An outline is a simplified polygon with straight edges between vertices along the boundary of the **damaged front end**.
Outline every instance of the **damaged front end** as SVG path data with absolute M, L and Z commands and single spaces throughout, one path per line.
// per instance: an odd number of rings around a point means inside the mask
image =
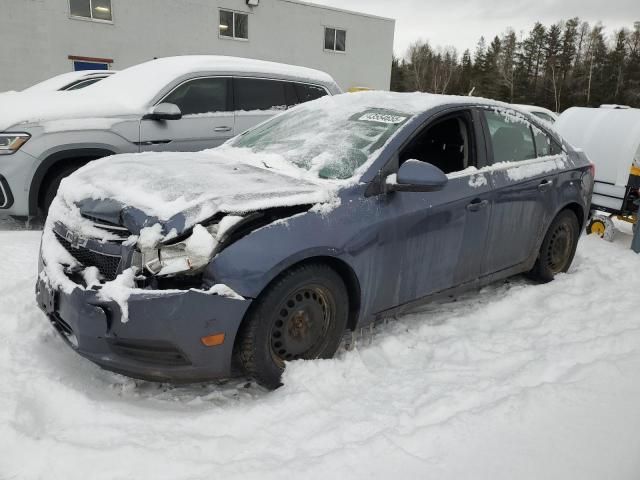
M 216 285 L 216 279 L 205 275 L 205 269 L 214 258 L 228 247 L 255 231 L 276 222 L 308 211 L 312 206 L 302 205 L 301 206 L 273 208 L 249 213 L 220 213 L 178 235 L 170 231 L 162 241 L 148 241 L 164 234 L 156 235 L 152 232 L 147 236 L 147 231 L 142 231 L 137 242 L 137 248 L 131 259 L 135 262 L 132 266 L 142 273 L 138 278 L 141 288 L 151 287 L 160 289 L 189 287 L 210 290 Z M 151 230 L 160 226 L 156 225 Z
M 157 381 L 190 382 L 226 377 L 238 373 L 232 361 L 235 336 L 252 299 L 243 297 L 215 279 L 207 267 L 213 259 L 229 246 L 255 231 L 278 220 L 306 211 L 309 207 L 292 207 L 233 215 L 220 213 L 178 234 L 173 227 L 168 232 L 158 223 L 137 229 L 125 226 L 123 222 L 83 214 L 83 226 L 74 221 L 74 230 L 59 221 L 48 222 L 43 233 L 39 274 L 36 290 L 38 304 L 67 344 L 78 353 L 104 368 L 138 378 Z

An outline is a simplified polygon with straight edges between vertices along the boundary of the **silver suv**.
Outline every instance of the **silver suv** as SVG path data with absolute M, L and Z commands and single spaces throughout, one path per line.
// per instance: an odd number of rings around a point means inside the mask
M 197 151 L 218 146 L 230 138 L 292 106 L 328 95 L 340 94 L 341 90 L 328 74 L 312 69 L 261 61 L 219 56 L 182 56 L 158 59 L 129 68 L 86 88 L 69 92 L 28 92 L 0 95 L 0 213 L 18 216 L 35 216 L 46 212 L 63 178 L 92 160 L 120 153 L 160 151 Z

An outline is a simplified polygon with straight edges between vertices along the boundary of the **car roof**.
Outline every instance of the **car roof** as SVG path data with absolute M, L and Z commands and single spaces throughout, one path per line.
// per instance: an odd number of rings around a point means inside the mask
M 547 114 L 554 118 L 558 118 L 558 114 L 546 108 L 533 105 L 517 104 L 513 104 L 512 106 L 525 111 L 533 113 L 535 112 Z

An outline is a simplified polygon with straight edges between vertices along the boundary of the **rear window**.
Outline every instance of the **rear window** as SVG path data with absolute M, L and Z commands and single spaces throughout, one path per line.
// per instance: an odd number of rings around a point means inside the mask
M 286 92 L 286 82 L 274 80 L 243 78 L 236 78 L 234 81 L 234 93 L 236 110 L 242 111 L 269 110 L 286 110 L 288 104 Z
M 534 126 L 533 129 L 537 156 L 541 157 L 560 154 L 562 151 L 559 145 L 548 135 L 541 130 Z
M 301 104 L 310 101 L 312 101 L 327 95 L 327 93 L 324 88 L 312 85 L 298 84 L 294 84 L 297 95 Z
M 89 79 L 81 80 L 70 84 L 60 89 L 62 91 L 67 91 L 78 90 L 86 87 L 98 82 L 105 77 L 95 77 Z
M 484 111 L 490 134 L 493 151 L 494 163 L 523 161 L 536 158 L 536 155 L 531 124 L 522 118 L 505 112 Z

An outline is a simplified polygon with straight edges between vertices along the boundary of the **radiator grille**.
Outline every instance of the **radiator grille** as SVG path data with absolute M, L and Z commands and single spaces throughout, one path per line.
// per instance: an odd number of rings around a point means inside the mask
M 94 251 L 82 246 L 74 247 L 69 241 L 57 234 L 58 240 L 65 249 L 81 264 L 86 267 L 92 266 L 97 268 L 104 277 L 108 280 L 113 280 L 117 277 L 121 260 L 121 256 L 110 255 Z

